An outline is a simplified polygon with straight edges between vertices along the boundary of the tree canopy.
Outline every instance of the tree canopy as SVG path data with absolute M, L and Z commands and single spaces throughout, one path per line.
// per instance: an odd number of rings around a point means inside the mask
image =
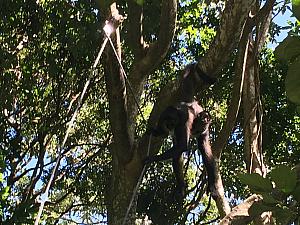
M 0 203 L 1 224 L 76 224 L 125 224 L 174 224 L 300 224 L 300 117 L 300 95 L 299 91 L 300 77 L 299 1 L 277 1 L 229 0 L 225 1 L 167 0 L 162 1 L 134 0 L 107 1 L 81 0 L 2 0 L 0 4 Z M 146 155 L 161 153 L 172 145 L 172 138 L 152 138 L 150 142 L 146 131 L 157 123 L 160 113 L 168 106 L 178 102 L 180 95 L 178 89 L 184 67 L 193 62 L 204 72 L 218 81 L 211 86 L 202 81 L 197 82 L 196 100 L 212 115 L 211 140 L 218 171 L 218 199 L 214 201 L 206 191 L 207 180 L 202 158 L 194 139 L 190 143 L 191 150 L 184 155 L 183 169 L 187 185 L 187 194 L 182 200 L 176 195 L 174 175 L 169 161 L 154 163 L 146 167 L 146 172 L 142 173 Z M 113 20 L 116 27 L 108 42 L 103 27 Z M 276 24 L 276 20 L 284 15 L 290 16 L 287 25 Z M 103 43 L 105 47 L 98 64 L 94 64 Z M 286 32 L 287 38 L 279 44 L 276 38 Z M 119 64 L 111 44 L 115 47 L 124 69 Z M 37 217 L 41 203 L 45 203 L 41 218 Z M 131 200 L 129 215 L 125 217 Z M 49 184 L 49 197 L 45 194 Z M 132 194 L 137 186 L 137 195 Z

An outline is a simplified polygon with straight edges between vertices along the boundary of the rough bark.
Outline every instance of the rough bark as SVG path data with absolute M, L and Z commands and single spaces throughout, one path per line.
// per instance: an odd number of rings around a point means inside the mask
M 257 35 L 259 42 L 256 46 L 256 50 L 261 49 L 263 44 L 265 40 L 267 30 L 270 21 L 265 19 L 265 15 L 269 15 L 273 5 L 275 1 L 268 1 L 264 6 L 254 18 L 248 18 L 247 22 L 245 26 L 241 40 L 239 44 L 237 58 L 235 68 L 235 72 L 237 77 L 234 83 L 231 102 L 228 111 L 226 121 L 213 146 L 215 156 L 218 162 L 220 160 L 221 154 L 223 149 L 227 143 L 229 137 L 235 124 L 241 103 L 242 91 L 244 84 L 244 78 L 246 71 L 246 64 L 249 63 L 249 36 L 252 31 L 253 27 L 257 24 L 258 21 L 263 21 L 258 25 L 263 24 L 259 28 L 262 32 Z M 228 213 L 228 207 L 226 210 L 226 206 L 230 207 L 229 206 L 227 201 L 224 197 L 224 189 L 222 185 L 221 175 L 218 174 L 216 183 L 218 197 L 216 203 L 219 211 L 222 217 L 224 213 Z M 261 144 L 261 134 L 259 138 Z M 258 156 L 262 157 L 262 153 Z M 259 164 L 264 166 L 264 164 Z
M 244 129 L 245 145 L 245 151 L 247 170 L 250 173 L 257 173 L 263 176 L 265 175 L 265 168 L 262 156 L 262 128 L 261 130 L 262 122 L 262 114 L 259 89 L 260 81 L 258 75 L 258 59 L 253 57 L 254 56 L 253 49 L 253 44 L 249 43 L 251 50 L 248 57 L 246 74 L 243 93 L 243 104 L 245 123 Z
M 161 2 L 160 28 L 157 36 L 157 40 L 152 43 L 146 43 L 143 38 L 142 31 L 143 12 L 142 7 L 137 5 L 134 1 L 130 1 L 129 8 L 132 15 L 129 16 L 130 22 L 129 26 L 130 38 L 130 45 L 135 56 L 133 64 L 130 69 L 129 80 L 135 92 L 135 97 L 138 102 L 142 94 L 145 81 L 148 75 L 162 62 L 168 51 L 174 35 L 176 26 L 177 8 L 177 0 L 166 0 Z M 138 110 L 136 106 L 134 96 L 129 92 L 128 99 L 129 118 L 131 127 L 131 132 L 134 132 L 136 119 Z
M 256 31 L 255 39 L 254 41 L 250 35 L 249 39 L 248 48 L 249 48 L 247 60 L 246 73 L 244 85 L 243 90 L 243 102 L 245 126 L 244 125 L 245 139 L 245 149 L 247 169 L 250 173 L 256 172 L 265 177 L 266 171 L 263 160 L 262 147 L 262 107 L 260 97 L 260 83 L 259 70 L 258 55 L 262 48 L 265 42 L 269 27 L 270 23 L 271 15 L 271 9 L 275 1 L 271 0 L 267 1 L 263 8 L 259 11 L 253 20 L 257 28 Z
M 132 190 L 135 183 L 131 180 L 136 178 L 132 171 L 128 171 L 125 166 L 127 162 L 132 159 L 133 143 L 133 136 L 129 129 L 128 118 L 127 99 L 127 95 L 124 75 L 119 66 L 111 46 L 107 46 L 105 50 L 106 56 L 103 65 L 104 65 L 105 77 L 109 102 L 109 108 L 110 112 L 109 116 L 112 134 L 113 134 L 113 142 L 111 146 L 112 160 L 112 174 L 111 179 L 107 188 L 107 196 L 108 224 L 115 225 L 121 224 L 126 212 L 129 200 L 131 197 Z M 118 28 L 115 33 L 111 37 L 119 55 L 121 58 L 120 36 Z M 110 10 L 107 13 L 107 17 L 118 13 L 115 3 L 110 6 Z M 126 224 L 134 224 L 134 219 L 132 219 Z M 129 215 L 130 218 L 134 215 Z
M 255 214 L 255 211 L 251 212 L 250 209 L 253 205 L 253 204 L 258 203 L 262 201 L 262 198 L 258 195 L 253 195 L 248 198 L 242 203 L 232 209 L 233 210 L 220 221 L 219 225 L 243 225 L 248 224 L 255 219 L 255 218 L 259 215 Z
M 231 100 L 228 110 L 226 120 L 216 140 L 213 145 L 214 155 L 217 162 L 217 173 L 216 186 L 217 188 L 216 193 L 217 195 L 216 204 L 221 217 L 222 218 L 230 212 L 230 208 L 229 204 L 224 195 L 224 189 L 220 171 L 219 167 L 220 163 L 221 154 L 223 150 L 227 143 L 229 137 L 235 124 L 238 115 L 241 102 L 242 93 L 242 89 L 243 85 L 247 59 L 248 51 L 248 38 L 253 26 L 248 20 L 243 31 L 243 34 L 239 44 L 237 57 L 235 64 L 235 73 L 236 77 L 234 82 Z
M 243 90 L 243 104 L 245 125 L 244 127 L 245 151 L 247 171 L 250 173 L 257 173 L 262 176 L 266 176 L 266 167 L 263 160 L 262 141 L 262 125 L 263 119 L 262 104 L 260 98 L 260 83 L 259 70 L 258 55 L 265 42 L 271 18 L 271 7 L 274 3 L 274 1 L 267 1 L 267 2 L 261 11 L 257 14 L 256 21 L 257 28 L 254 42 L 250 36 L 249 43 L 249 48 L 245 79 Z M 272 224 L 272 216 L 271 212 L 265 212 L 254 219 L 254 223 L 259 225 L 264 224 Z M 261 18 L 257 17 L 261 15 Z
M 129 128 L 128 118 L 127 113 L 128 115 L 127 104 L 127 95 L 126 91 L 125 78 L 118 64 L 112 48 L 108 45 L 106 48 L 106 55 L 104 66 L 104 71 L 106 83 L 109 102 L 109 108 L 110 112 L 109 116 L 113 137 L 114 147 L 115 145 L 117 150 L 119 146 L 121 146 L 128 151 L 128 154 L 122 154 L 120 150 L 118 150 L 114 153 L 118 155 L 119 160 L 124 161 L 129 161 L 131 156 L 130 154 L 133 142 L 133 138 L 129 131 L 128 126 Z M 118 53 L 121 58 L 120 40 L 120 36 L 118 28 L 115 33 L 113 33 L 111 37 Z M 118 14 L 115 2 L 110 8 L 110 11 L 107 17 L 111 14 Z
M 244 82 L 244 78 L 248 53 L 248 38 L 251 31 L 253 27 L 249 23 L 245 27 L 244 32 L 243 30 L 243 35 L 239 44 L 238 51 L 235 63 L 235 75 L 236 77 L 234 81 L 230 104 L 229 105 L 227 113 L 226 120 L 216 140 L 213 145 L 214 152 L 214 156 L 219 159 L 220 159 L 223 150 L 226 145 L 230 135 L 234 127 L 239 111 L 241 102 L 242 94 L 242 90 Z
M 225 7 L 224 11 L 222 15 L 220 27 L 212 44 L 208 51 L 205 55 L 205 57 L 198 62 L 198 65 L 203 71 L 212 76 L 218 76 L 223 66 L 227 61 L 232 51 L 232 49 L 236 47 L 241 37 L 243 28 L 244 26 L 250 10 L 255 0 L 228 0 Z
M 126 78 L 119 66 L 111 48 L 106 47 L 106 58 L 103 64 L 104 68 L 109 102 L 110 118 L 110 123 L 113 136 L 113 144 L 111 145 L 112 161 L 112 174 L 110 184 L 107 188 L 108 198 L 107 196 L 108 210 L 108 223 L 115 225 L 122 224 L 125 215 L 132 197 L 133 192 L 142 169 L 142 164 L 140 158 L 137 158 L 137 146 L 134 141 L 137 106 L 134 99 L 136 97 L 138 102 L 143 89 L 142 89 L 145 78 L 162 60 L 165 56 L 168 50 L 174 35 L 177 11 L 177 2 L 173 0 L 162 1 L 162 10 L 160 24 L 160 31 L 156 42 L 149 45 L 145 44 L 141 35 L 142 23 L 142 8 L 132 1 L 130 2 L 129 7 L 131 12 L 130 23 L 129 27 L 131 31 L 134 49 L 135 59 L 129 74 L 130 82 L 126 84 Z M 136 201 L 134 201 L 125 224 L 135 224 Z M 121 55 L 119 30 L 112 35 L 112 39 L 120 57 Z M 106 14 L 108 18 L 110 14 L 118 14 L 115 3 L 110 6 L 110 12 Z M 129 84 L 133 90 L 135 95 L 130 92 Z

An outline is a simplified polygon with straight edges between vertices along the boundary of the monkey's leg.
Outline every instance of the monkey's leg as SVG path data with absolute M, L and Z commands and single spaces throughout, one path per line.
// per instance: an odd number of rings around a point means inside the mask
M 183 123 L 179 124 L 179 126 L 174 130 L 175 136 L 173 139 L 173 147 L 169 149 L 163 153 L 159 155 L 150 156 L 146 158 L 145 163 L 157 162 L 159 161 L 166 160 L 172 158 L 178 158 L 184 152 L 188 150 L 188 142 L 190 134 L 190 129 L 192 128 L 187 128 L 184 119 Z
M 183 158 L 181 153 L 180 155 L 174 158 L 173 159 L 173 164 L 172 162 L 173 170 L 173 171 L 175 175 L 177 184 L 177 188 L 179 193 L 182 198 L 185 196 L 186 183 L 184 179 L 183 164 Z

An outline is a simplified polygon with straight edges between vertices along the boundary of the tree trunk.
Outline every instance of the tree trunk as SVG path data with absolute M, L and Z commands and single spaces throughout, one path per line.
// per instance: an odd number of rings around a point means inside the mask
M 260 84 L 258 63 L 258 59 L 254 56 L 253 49 L 254 44 L 251 42 L 249 42 L 249 48 L 247 60 L 246 74 L 245 79 L 243 90 L 243 104 L 245 124 L 244 128 L 245 138 L 245 151 L 247 170 L 250 173 L 257 173 L 263 176 L 266 174 L 266 169 L 263 161 L 262 146 L 262 108 L 260 98 Z
M 141 166 L 138 165 L 137 160 L 134 160 L 130 163 L 124 166 L 120 163 L 116 157 L 113 157 L 113 161 L 112 172 L 111 180 L 108 192 L 109 196 L 108 201 L 108 225 L 119 225 L 124 224 L 123 221 L 127 225 L 131 225 L 135 224 L 136 214 L 136 205 L 137 195 L 133 196 L 133 190 L 134 190 L 141 172 Z M 130 205 L 130 210 L 127 216 L 127 211 L 129 208 L 129 204 Z M 130 203 L 133 197 L 134 198 L 131 206 Z
M 127 93 L 125 76 L 120 67 L 116 56 L 111 46 L 108 45 L 105 50 L 106 56 L 103 63 L 108 96 L 109 101 L 110 119 L 111 128 L 113 136 L 113 142 L 110 147 L 110 149 L 112 156 L 112 172 L 111 179 L 106 189 L 106 197 L 108 220 L 108 225 L 120 225 L 123 223 L 129 203 L 132 197 L 133 190 L 141 170 L 141 166 L 133 166 L 134 158 L 134 139 L 133 141 L 134 134 L 129 128 L 127 103 Z M 119 29 L 116 29 L 111 38 L 116 50 L 118 57 L 121 58 L 121 49 Z M 132 225 L 135 224 L 135 212 L 136 204 L 133 204 L 131 212 L 126 220 L 126 224 Z M 116 7 L 116 2 L 110 6 L 110 10 L 107 13 L 107 18 L 118 16 L 118 11 Z
M 248 173 L 257 173 L 264 177 L 265 177 L 267 173 L 263 158 L 262 141 L 262 131 L 263 113 L 260 95 L 260 85 L 259 68 L 258 55 L 264 45 L 267 35 L 270 23 L 272 8 L 274 2 L 273 0 L 269 0 L 259 12 L 259 9 L 255 9 L 257 12 L 253 22 L 256 22 L 256 31 L 255 40 L 252 40 L 252 36 L 249 36 L 248 49 L 249 49 L 248 53 L 244 84 L 243 89 L 243 98 L 244 120 L 244 132 L 245 146 L 244 150 L 246 159 L 246 165 Z M 261 215 L 254 219 L 254 224 L 260 225 L 273 224 L 272 216 L 272 212 L 263 212 Z
M 245 80 L 243 88 L 243 98 L 244 120 L 245 123 L 244 128 L 245 148 L 244 149 L 246 160 L 247 171 L 250 173 L 257 173 L 264 177 L 267 175 L 266 167 L 263 160 L 262 139 L 262 128 L 263 116 L 262 105 L 260 95 L 260 84 L 259 69 L 258 54 L 261 49 L 266 38 L 266 36 L 270 22 L 271 15 L 270 11 L 267 11 L 265 16 L 257 27 L 256 40 L 254 41 L 249 37 L 248 47 L 249 51 L 248 52 Z M 255 219 L 254 223 L 258 225 L 265 224 L 272 224 L 272 216 L 271 212 L 265 212 Z M 267 3 L 271 4 L 272 0 Z
M 254 45 L 249 42 L 249 49 L 250 49 L 248 58 L 243 94 L 243 104 L 245 124 L 244 129 L 245 146 L 244 150 L 246 158 L 246 164 L 248 173 L 257 173 L 264 177 L 266 176 L 266 168 L 263 160 L 262 143 L 262 107 L 260 99 L 260 88 L 259 69 L 258 60 L 254 55 L 252 50 Z M 265 212 L 255 219 L 254 223 L 259 225 L 262 224 L 272 224 L 272 218 L 270 212 Z

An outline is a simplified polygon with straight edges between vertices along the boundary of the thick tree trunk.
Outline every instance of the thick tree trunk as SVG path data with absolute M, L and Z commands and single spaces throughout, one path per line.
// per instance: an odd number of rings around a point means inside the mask
M 244 132 L 245 146 L 244 150 L 246 158 L 246 164 L 248 173 L 257 173 L 261 175 L 261 176 L 265 176 L 267 171 L 263 160 L 262 143 L 262 107 L 260 99 L 260 90 L 259 67 L 257 58 L 253 55 L 253 51 L 249 51 L 249 54 L 243 92 L 243 104 L 245 124 L 244 128 Z M 270 212 L 265 212 L 254 220 L 255 224 L 260 225 L 272 224 L 272 218 Z M 251 42 L 248 43 L 251 45 Z
M 248 37 L 253 27 L 248 21 L 244 28 L 242 37 L 239 43 L 237 57 L 235 63 L 235 73 L 236 77 L 234 81 L 232 95 L 230 104 L 228 109 L 227 116 L 226 120 L 216 140 L 213 145 L 214 152 L 214 156 L 217 162 L 217 180 L 216 178 L 217 195 L 216 204 L 218 208 L 221 218 L 225 216 L 230 213 L 231 209 L 227 200 L 224 195 L 224 189 L 222 181 L 221 174 L 219 170 L 219 164 L 222 152 L 233 129 L 239 112 L 241 102 L 243 85 L 244 83 L 244 76 L 246 68 L 246 64 L 248 52 Z
M 136 1 L 130 0 L 129 3 L 130 12 L 129 19 L 129 28 L 133 36 L 131 40 L 135 57 L 132 67 L 128 76 L 129 82 L 121 70 L 115 55 L 111 47 L 106 47 L 106 58 L 103 64 L 104 68 L 109 103 L 111 131 L 113 135 L 113 143 L 111 144 L 112 164 L 112 176 L 106 191 L 106 199 L 108 215 L 108 224 L 113 225 L 121 225 L 126 218 L 125 224 L 135 224 L 136 214 L 136 196 L 133 196 L 133 192 L 137 184 L 138 179 L 141 175 L 142 167 L 142 160 L 138 151 L 146 151 L 144 146 L 138 148 L 135 142 L 135 128 L 138 109 L 137 102 L 139 102 L 143 89 L 143 84 L 146 78 L 149 74 L 163 59 L 167 53 L 173 37 L 175 29 L 177 10 L 177 0 L 171 0 L 162 1 L 162 9 L 160 21 L 160 30 L 158 34 L 158 39 L 150 45 L 143 42 L 141 25 L 142 19 L 142 10 L 141 6 L 137 5 Z M 120 35 L 118 30 L 111 36 L 115 46 L 121 59 L 121 52 Z M 118 11 L 115 2 L 110 7 L 109 12 L 102 12 L 106 17 L 118 15 Z M 132 198 L 135 198 L 131 205 L 129 214 L 127 215 L 127 211 Z
M 260 18 L 260 22 L 257 26 L 256 38 L 255 41 L 251 40 L 251 36 L 248 44 L 249 46 L 244 86 L 243 87 L 243 98 L 244 120 L 245 123 L 244 128 L 245 147 L 244 149 L 246 160 L 247 171 L 250 173 L 257 173 L 264 177 L 265 177 L 267 173 L 263 158 L 262 141 L 262 128 L 263 116 L 262 105 L 260 95 L 260 82 L 259 71 L 258 54 L 264 44 L 267 34 L 271 17 L 270 8 L 274 3 L 274 1 L 268 1 L 264 9 L 270 9 L 264 12 L 263 18 Z M 258 225 L 273 224 L 271 212 L 266 212 L 258 216 L 253 222 Z
M 133 162 L 128 164 L 125 166 L 118 161 L 117 157 L 113 157 L 113 163 L 111 180 L 108 192 L 108 225 L 122 225 L 124 221 L 126 225 L 131 225 L 135 224 L 136 214 L 136 202 L 137 196 L 132 195 L 141 172 L 141 165 L 139 165 L 138 160 L 133 160 Z M 133 200 L 128 215 L 127 214 L 131 200 Z
M 106 189 L 106 198 L 108 218 L 108 225 L 121 225 L 125 217 L 130 200 L 132 197 L 132 192 L 136 184 L 137 178 L 141 170 L 141 166 L 131 166 L 134 153 L 133 154 L 134 148 L 134 134 L 129 128 L 127 103 L 127 93 L 125 76 L 119 66 L 117 58 L 111 46 L 108 45 L 105 50 L 106 56 L 104 64 L 105 77 L 109 102 L 110 118 L 111 129 L 113 136 L 113 142 L 110 149 L 112 156 L 112 172 L 111 179 Z M 119 58 L 121 58 L 121 49 L 119 28 L 111 36 L 114 45 Z M 126 224 L 135 224 L 135 210 L 136 204 L 133 203 L 131 213 L 126 220 Z M 111 16 L 115 17 L 119 14 L 115 3 L 110 6 L 110 10 L 107 13 L 107 19 Z
M 244 128 L 245 146 L 244 152 L 245 151 L 247 170 L 250 173 L 257 173 L 265 177 L 266 171 L 265 166 L 263 161 L 262 146 L 262 108 L 260 98 L 260 84 L 258 64 L 258 59 L 256 59 L 253 53 L 253 48 L 254 44 L 249 41 L 249 54 L 247 64 L 246 74 L 245 79 L 243 90 L 243 104 L 245 124 Z

